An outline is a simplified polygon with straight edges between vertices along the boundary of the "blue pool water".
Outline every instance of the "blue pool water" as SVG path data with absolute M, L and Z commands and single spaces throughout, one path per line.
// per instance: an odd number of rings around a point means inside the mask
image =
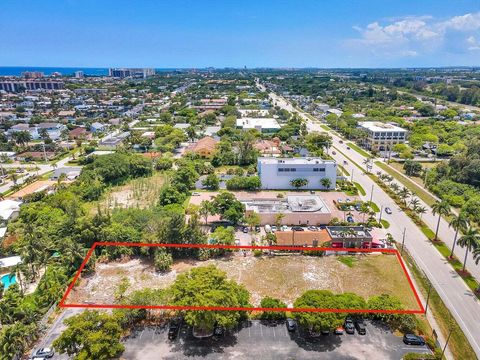
M 16 282 L 16 277 L 15 275 L 11 276 L 11 274 L 5 274 L 7 275 L 3 275 L 0 279 L 1 282 L 3 283 L 5 291 L 10 285 L 17 283 Z

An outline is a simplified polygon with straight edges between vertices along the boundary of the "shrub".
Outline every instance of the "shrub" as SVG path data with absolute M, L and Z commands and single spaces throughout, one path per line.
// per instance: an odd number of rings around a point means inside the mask
M 167 271 L 169 270 L 173 262 L 173 259 L 171 254 L 166 252 L 165 249 L 160 248 L 156 248 L 158 249 L 155 249 L 154 260 L 155 269 L 162 272 Z

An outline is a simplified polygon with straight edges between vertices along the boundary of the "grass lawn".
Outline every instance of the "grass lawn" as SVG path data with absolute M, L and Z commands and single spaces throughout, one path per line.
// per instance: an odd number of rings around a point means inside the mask
M 361 195 L 364 196 L 366 195 L 366 192 L 361 185 L 362 184 L 357 183 L 359 182 L 354 182 L 355 187 L 356 187 Z
M 436 199 L 422 188 L 422 187 L 418 185 L 414 182 L 403 176 L 399 174 L 387 165 L 379 161 L 375 161 L 375 165 L 376 165 L 393 177 L 417 196 L 427 204 L 430 206 L 436 202 Z
M 306 291 L 312 289 L 329 290 L 335 293 L 353 292 L 367 299 L 375 295 L 390 294 L 399 298 L 407 309 L 418 309 L 417 305 L 411 289 L 396 256 L 381 254 L 357 255 L 337 257 L 333 256 L 318 257 L 295 254 L 281 256 L 243 257 L 238 253 L 206 261 L 189 260 L 175 260 L 171 272 L 161 273 L 155 272 L 150 261 L 136 258 L 126 261 L 103 263 L 97 263 L 94 275 L 83 278 L 73 291 L 67 302 L 95 301 L 100 304 L 114 303 L 115 291 L 123 278 L 127 276 L 131 285 L 127 293 L 145 288 L 166 288 L 173 282 L 178 274 L 187 271 L 193 267 L 213 264 L 227 273 L 228 277 L 244 285 L 251 295 L 250 302 L 257 307 L 264 296 L 277 298 L 289 304 L 293 304 L 294 300 Z
M 341 165 L 337 165 L 338 167 L 342 172 L 345 176 L 350 176 L 350 173 Z
M 369 158 L 372 156 L 368 152 L 361 148 L 357 145 L 353 143 L 347 143 L 347 145 L 353 149 L 361 155 L 365 157 Z
M 321 128 L 327 131 L 329 131 L 332 129 L 328 126 L 323 124 L 319 126 L 321 127 Z
M 382 218 L 381 223 L 383 227 L 383 228 L 388 229 L 390 227 L 390 223 L 387 220 L 383 219 Z
M 368 201 L 367 203 L 371 208 L 374 211 L 378 213 L 379 211 L 380 213 L 380 209 L 376 203 Z

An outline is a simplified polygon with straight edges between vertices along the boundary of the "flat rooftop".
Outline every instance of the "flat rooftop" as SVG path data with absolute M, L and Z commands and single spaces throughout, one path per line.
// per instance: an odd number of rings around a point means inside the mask
M 237 118 L 236 123 L 237 127 L 247 128 L 246 129 L 258 127 L 272 129 L 280 129 L 281 127 L 278 123 L 276 119 L 272 118 L 257 118 L 247 117 Z
M 261 157 L 257 160 L 263 164 L 320 164 L 334 164 L 337 162 L 334 160 L 327 160 L 317 157 L 305 157 L 285 158 L 265 157 Z
M 293 195 L 283 199 L 255 199 L 242 201 L 246 208 L 246 210 L 251 210 L 257 213 L 296 213 L 301 212 L 330 214 L 330 210 L 320 197 L 315 195 Z
M 364 122 L 359 122 L 359 126 L 360 126 L 366 129 L 377 132 L 386 131 L 388 131 L 407 132 L 407 130 L 392 124 L 372 121 L 368 121 Z

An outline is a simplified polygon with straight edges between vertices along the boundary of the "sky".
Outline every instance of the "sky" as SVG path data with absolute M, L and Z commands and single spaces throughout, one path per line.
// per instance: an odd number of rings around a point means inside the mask
M 115 66 L 168 68 L 237 67 L 316 67 L 320 68 L 357 67 L 423 67 L 446 66 L 480 66 L 480 0 L 235 0 L 29 0 L 0 0 L 0 66 L 105 67 Z

